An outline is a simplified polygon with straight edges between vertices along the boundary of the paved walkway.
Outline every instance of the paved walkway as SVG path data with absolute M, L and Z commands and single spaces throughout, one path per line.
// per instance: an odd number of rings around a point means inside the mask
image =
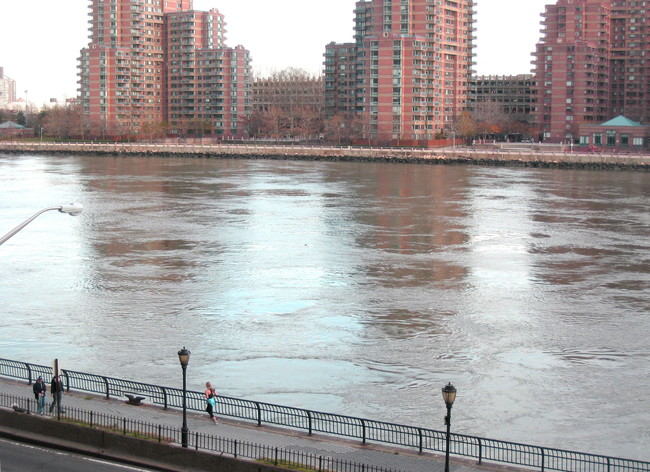
M 196 432 L 207 433 L 222 437 L 329 457 L 408 472 L 431 472 L 444 471 L 444 455 L 427 453 L 420 456 L 416 451 L 379 445 L 363 445 L 359 442 L 323 435 L 308 436 L 307 433 L 266 426 L 258 427 L 252 423 L 221 417 L 216 425 L 211 422 L 207 414 L 188 412 L 187 421 L 190 433 Z M 164 410 L 161 406 L 149 405 L 134 406 L 117 399 L 107 400 L 103 397 L 86 393 L 69 392 L 64 395 L 62 405 L 121 417 L 180 428 L 182 424 L 182 413 L 175 409 Z M 451 472 L 468 472 L 506 470 L 516 470 L 494 464 L 478 465 L 472 461 L 451 456 Z M 23 381 L 16 381 L 0 377 L 0 392 L 32 399 L 33 410 L 36 408 L 32 393 L 32 386 Z

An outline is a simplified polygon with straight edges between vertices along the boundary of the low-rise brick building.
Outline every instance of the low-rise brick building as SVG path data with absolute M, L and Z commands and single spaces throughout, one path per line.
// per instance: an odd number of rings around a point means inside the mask
M 619 151 L 624 151 L 646 149 L 650 146 L 650 126 L 645 126 L 641 124 L 623 116 L 619 116 L 602 124 L 584 124 L 579 126 L 579 144 L 585 146 L 613 148 Z

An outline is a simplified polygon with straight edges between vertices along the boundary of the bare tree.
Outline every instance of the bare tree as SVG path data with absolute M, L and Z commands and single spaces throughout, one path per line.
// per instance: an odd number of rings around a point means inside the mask
M 489 134 L 497 134 L 501 133 L 505 123 L 508 121 L 507 116 L 504 111 L 501 104 L 488 100 L 477 104 L 476 109 L 473 114 L 473 117 L 477 123 L 478 129 L 477 131 L 485 137 Z
M 473 116 L 469 112 L 465 111 L 459 115 L 456 121 L 455 128 L 458 135 L 470 139 L 474 138 L 478 133 L 478 126 Z
M 290 68 L 278 72 L 274 72 L 268 78 L 255 78 L 253 85 L 253 118 L 248 122 L 254 125 L 259 136 L 312 138 L 320 134 L 323 125 L 324 91 L 322 78 L 310 75 L 302 69 Z
M 324 131 L 326 139 L 331 142 L 335 142 L 340 145 L 344 142 L 350 142 L 361 137 L 362 129 L 360 118 L 358 116 L 351 113 L 338 113 L 325 120 Z
M 67 103 L 63 105 L 58 104 L 53 107 L 42 110 L 40 114 L 41 118 L 41 124 L 43 128 L 43 134 L 49 136 L 59 139 L 67 139 L 75 137 L 85 138 L 86 125 L 84 118 L 82 107 L 76 103 Z

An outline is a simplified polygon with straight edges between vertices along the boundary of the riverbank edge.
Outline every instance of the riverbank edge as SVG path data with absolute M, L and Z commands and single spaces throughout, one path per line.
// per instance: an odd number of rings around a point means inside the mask
M 243 145 L 192 145 L 94 144 L 61 144 L 55 143 L 21 144 L 0 144 L 0 152 L 10 154 L 22 154 L 28 152 L 59 155 L 66 154 L 97 156 L 189 158 L 252 159 L 308 161 L 354 162 L 439 165 L 461 165 L 563 169 L 650 171 L 650 156 L 629 156 L 531 152 L 500 152 L 496 150 L 437 150 L 386 148 L 379 149 L 359 148 L 331 148 L 255 146 Z

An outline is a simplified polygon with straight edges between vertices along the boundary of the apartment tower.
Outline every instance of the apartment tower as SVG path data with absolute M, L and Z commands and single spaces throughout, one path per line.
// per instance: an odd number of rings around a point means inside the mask
M 0 106 L 5 106 L 16 101 L 16 84 L 14 80 L 4 75 L 4 71 L 3 67 L 0 67 Z
M 638 122 L 650 123 L 650 0 L 616 0 L 611 2 L 610 77 L 610 118 L 621 115 Z
M 192 0 L 90 0 L 90 45 L 81 51 L 79 80 L 81 102 L 86 118 L 87 131 L 90 135 L 103 136 L 162 134 L 170 132 L 180 135 L 243 134 L 247 84 L 250 80 L 248 51 L 240 46 L 234 49 L 225 47 L 225 24 L 222 16 L 215 10 L 200 12 L 192 10 Z M 216 113 L 217 97 L 228 96 L 227 112 Z M 227 69 L 226 73 L 211 73 L 216 69 Z M 209 79 L 204 69 L 205 65 L 210 72 Z
M 537 46 L 533 63 L 537 84 L 538 104 L 536 120 L 540 135 L 545 141 L 556 142 L 577 139 L 580 126 L 600 124 L 620 115 L 639 122 L 646 121 L 650 119 L 650 24 L 650 0 L 558 0 L 555 5 L 548 5 L 542 16 L 543 36 Z
M 329 115 L 353 112 L 362 119 L 365 140 L 377 143 L 405 144 L 423 142 L 433 138 L 435 134 L 453 128 L 455 119 L 468 105 L 473 62 L 473 16 L 474 0 L 360 0 L 355 5 L 355 43 L 326 45 L 325 60 L 326 107 Z
M 250 60 L 248 51 L 241 46 L 230 48 L 225 46 L 226 32 L 224 17 L 218 10 L 212 8 L 209 12 L 185 11 L 166 14 L 165 40 L 166 44 L 166 94 L 165 113 L 173 134 L 201 136 L 243 137 L 246 118 L 250 111 L 249 94 L 251 85 Z
M 559 0 L 556 5 L 548 5 L 543 15 L 543 36 L 536 49 L 535 72 L 538 83 L 538 103 L 537 122 L 543 139 L 558 142 L 578 136 L 578 126 L 587 123 L 599 123 L 606 120 L 609 105 L 609 74 L 610 2 L 601 0 Z

